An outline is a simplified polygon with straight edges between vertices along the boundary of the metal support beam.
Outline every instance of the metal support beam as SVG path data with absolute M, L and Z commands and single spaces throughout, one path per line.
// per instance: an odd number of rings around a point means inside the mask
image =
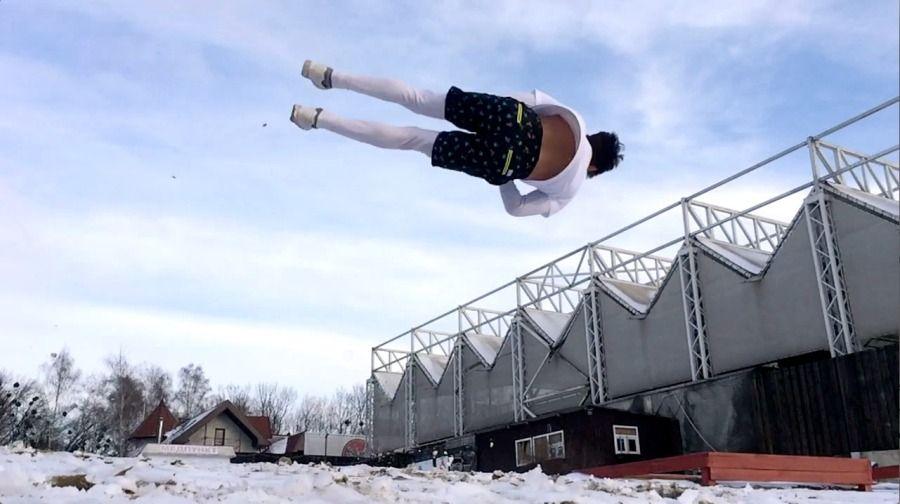
M 696 381 L 710 377 L 712 373 L 708 351 L 705 317 L 703 311 L 696 260 L 696 251 L 689 241 L 678 257 L 687 340 L 690 354 L 692 380 Z
M 585 292 L 583 312 L 587 345 L 588 365 L 588 375 L 590 386 L 590 396 L 592 404 L 602 404 L 608 400 L 606 385 L 606 362 L 600 311 L 600 296 L 595 286 Z
M 817 188 L 804 202 L 804 213 L 807 225 L 820 299 L 831 356 L 839 356 L 851 353 L 858 349 L 847 292 L 845 286 L 839 250 L 831 219 L 829 205 L 821 188 Z
M 374 455 L 374 422 L 375 400 L 375 393 L 376 381 L 374 377 L 370 377 L 366 382 L 365 426 L 366 432 L 366 453 L 370 455 Z
M 416 365 L 415 359 L 411 358 L 407 364 L 406 381 L 406 441 L 407 449 L 411 449 L 415 447 L 416 443 L 416 423 L 414 389 L 414 377 Z
M 455 436 L 462 436 L 464 432 L 464 387 L 463 364 L 463 337 L 458 337 L 455 346 L 456 350 L 454 355 L 450 358 L 453 360 L 453 366 L 454 416 L 454 432 Z
M 510 337 L 511 348 L 513 400 L 514 418 L 517 422 L 525 419 L 524 396 L 525 391 L 524 382 L 524 358 L 522 350 L 522 341 L 521 320 L 517 320 L 514 324 L 514 329 Z

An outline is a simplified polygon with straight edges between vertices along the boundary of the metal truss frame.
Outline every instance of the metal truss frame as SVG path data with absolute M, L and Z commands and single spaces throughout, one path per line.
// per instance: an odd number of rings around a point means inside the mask
M 414 385 L 415 377 L 414 377 L 416 365 L 415 360 L 410 359 L 407 365 L 406 381 L 405 386 L 406 398 L 406 427 L 405 431 L 406 437 L 406 444 L 408 449 L 413 449 L 416 445 L 416 425 L 415 402 L 415 389 Z
M 608 401 L 606 370 L 606 359 L 602 328 L 600 297 L 596 286 L 592 285 L 585 293 L 583 304 L 583 317 L 585 328 L 588 360 L 590 392 L 591 403 L 597 405 Z
M 451 357 L 453 361 L 452 372 L 453 370 L 454 416 L 454 436 L 463 436 L 465 426 L 464 395 L 463 351 L 463 338 L 459 337 L 456 342 L 455 356 Z
M 818 289 L 824 320 L 829 349 L 832 356 L 840 356 L 854 352 L 858 349 L 848 296 L 845 286 L 843 271 L 838 245 L 831 219 L 829 205 L 824 192 L 819 187 L 804 201 L 804 214 L 806 219 Z
M 838 183 L 866 192 L 896 201 L 900 200 L 900 166 L 887 160 L 872 157 L 838 146 L 820 140 L 810 139 L 811 160 L 814 175 L 817 179 L 821 168 Z
M 366 452 L 370 454 L 374 453 L 374 423 L 375 401 L 375 393 L 376 381 L 374 377 L 370 377 L 366 382 L 365 424 L 366 432 Z
M 785 235 L 790 225 L 784 222 L 697 201 L 697 200 L 686 201 L 684 208 L 688 218 L 688 224 L 703 230 L 700 234 L 704 237 L 726 242 L 730 244 L 768 252 L 774 252 Z
M 525 391 L 524 386 L 525 366 L 524 357 L 522 349 L 522 339 L 521 318 L 513 324 L 510 341 L 511 357 L 514 420 L 518 422 L 524 420 L 527 408 L 524 403 L 524 399 Z
M 708 343 L 698 271 L 696 261 L 696 253 L 694 245 L 688 241 L 678 256 L 685 324 L 688 347 L 690 354 L 691 377 L 693 381 L 709 378 L 712 374 L 711 362 L 708 350 Z

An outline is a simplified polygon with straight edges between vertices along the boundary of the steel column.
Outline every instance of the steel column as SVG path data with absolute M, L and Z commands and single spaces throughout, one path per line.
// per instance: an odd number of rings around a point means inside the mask
M 594 285 L 585 294 L 583 311 L 587 346 L 588 364 L 588 375 L 590 386 L 591 400 L 592 404 L 602 404 L 608 400 L 606 388 L 606 369 L 605 350 L 603 342 L 602 328 L 599 301 L 600 297 Z
M 821 188 L 817 188 L 804 202 L 804 213 L 807 225 L 820 300 L 830 352 L 832 356 L 846 355 L 857 350 L 857 344 L 847 292 L 845 286 L 840 256 L 835 234 L 831 222 L 829 205 Z
M 375 400 L 375 391 L 376 381 L 374 377 L 370 377 L 366 382 L 365 426 L 366 432 L 366 453 L 370 455 L 374 455 L 374 422 Z
M 685 198 L 682 202 L 682 209 L 684 232 L 684 246 L 680 252 L 678 257 L 686 333 L 690 358 L 692 381 L 709 378 L 712 374 L 708 350 L 705 318 L 703 308 L 695 248 L 692 242 L 689 219 L 691 201 Z
M 415 447 L 416 443 L 416 423 L 414 391 L 414 377 L 416 365 L 414 357 L 411 356 L 407 364 L 406 383 L 406 439 L 407 449 L 411 449 Z
M 454 412 L 454 433 L 457 437 L 463 435 L 464 429 L 464 387 L 463 364 L 463 339 L 460 335 L 457 339 L 455 347 L 455 356 L 450 356 L 453 361 Z

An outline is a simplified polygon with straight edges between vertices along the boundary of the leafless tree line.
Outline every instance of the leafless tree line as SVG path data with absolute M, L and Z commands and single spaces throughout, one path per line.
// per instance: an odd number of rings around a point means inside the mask
M 214 393 L 201 365 L 191 363 L 178 370 L 175 377 L 161 367 L 150 364 L 134 365 L 121 353 L 107 357 L 105 372 L 84 376 L 76 366 L 69 352 L 65 348 L 43 365 L 39 379 L 17 379 L 0 370 L 0 445 L 21 441 L 38 448 L 73 451 L 78 450 L 111 454 L 125 454 L 128 436 L 162 400 L 180 420 L 189 419 L 223 400 L 229 400 L 245 414 L 269 416 L 274 433 L 285 434 L 306 431 L 364 433 L 365 388 L 359 384 L 350 390 L 339 389 L 331 397 L 306 395 L 299 399 L 296 390 L 272 382 L 253 385 L 223 385 Z

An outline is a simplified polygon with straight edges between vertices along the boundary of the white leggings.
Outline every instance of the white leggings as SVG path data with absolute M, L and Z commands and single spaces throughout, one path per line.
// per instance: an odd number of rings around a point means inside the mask
M 418 151 L 430 157 L 434 142 L 439 132 L 415 127 L 400 127 L 367 121 L 346 119 L 324 109 L 318 117 L 317 128 L 329 130 L 349 138 L 382 148 Z M 419 90 L 397 80 L 355 75 L 334 71 L 332 75 L 332 87 L 350 90 L 386 101 L 399 104 L 416 113 L 438 119 L 443 119 L 446 93 L 437 93 L 426 90 Z

